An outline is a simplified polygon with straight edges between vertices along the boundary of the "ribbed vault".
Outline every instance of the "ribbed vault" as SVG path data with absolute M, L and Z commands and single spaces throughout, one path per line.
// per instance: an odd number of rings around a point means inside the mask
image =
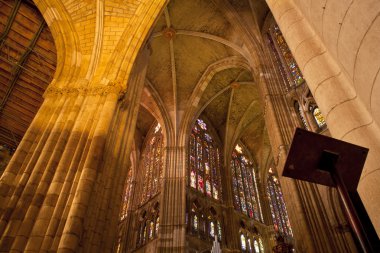
M 143 103 L 147 104 L 150 99 L 154 101 L 149 103 L 161 104 L 160 117 L 167 117 L 171 127 L 177 135 L 183 125 L 190 125 L 199 116 L 207 117 L 217 131 L 221 140 L 225 143 L 224 155 L 230 154 L 236 142 L 241 139 L 254 155 L 256 160 L 261 163 L 269 151 L 263 115 L 264 108 L 255 76 L 255 71 L 244 56 L 249 54 L 235 24 L 229 22 L 224 13 L 229 12 L 226 6 L 207 1 L 189 1 L 178 0 L 171 1 L 158 21 L 154 29 L 149 42 L 151 53 L 147 72 L 146 89 L 153 91 L 157 96 L 143 96 Z M 231 1 L 230 4 L 237 8 L 248 8 L 242 13 L 248 18 L 254 18 L 255 12 L 266 13 L 267 7 L 260 0 L 253 3 L 246 1 Z M 259 16 L 257 20 L 250 20 L 254 22 L 262 23 L 263 17 Z

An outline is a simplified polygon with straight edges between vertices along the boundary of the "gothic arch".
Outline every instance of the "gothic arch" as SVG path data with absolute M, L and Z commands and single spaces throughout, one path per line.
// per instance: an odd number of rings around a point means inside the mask
M 64 5 L 61 0 L 55 0 L 51 1 L 43 0 L 39 1 L 33 0 L 34 3 L 40 11 L 49 27 L 54 39 L 57 52 L 57 58 L 58 58 L 56 70 L 52 83 L 49 87 L 55 85 L 62 88 L 65 83 L 75 82 L 77 77 L 79 74 L 79 67 L 81 59 L 81 53 L 80 44 L 77 31 Z M 63 76 L 62 73 L 66 73 Z

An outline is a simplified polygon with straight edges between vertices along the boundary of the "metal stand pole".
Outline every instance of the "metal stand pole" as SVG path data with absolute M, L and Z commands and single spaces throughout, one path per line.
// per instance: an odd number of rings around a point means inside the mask
M 353 231 L 357 238 L 364 253 L 370 253 L 374 252 L 366 235 L 366 234 L 354 207 L 347 190 L 338 173 L 335 168 L 331 170 L 331 175 L 336 186 L 339 195 L 343 203 L 345 213 L 346 213 L 349 222 Z

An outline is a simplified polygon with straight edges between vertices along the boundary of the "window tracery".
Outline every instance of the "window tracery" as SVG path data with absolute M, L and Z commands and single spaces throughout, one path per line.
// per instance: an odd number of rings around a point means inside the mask
M 284 38 L 280 29 L 275 22 L 269 29 L 268 33 L 269 45 L 276 62 L 279 70 L 282 76 L 285 81 L 285 91 L 289 93 L 291 89 L 298 89 L 299 86 L 306 83 L 302 73 L 291 52 Z M 326 124 L 323 116 L 321 112 L 315 104 L 311 109 L 309 106 L 309 112 L 313 117 L 318 128 L 318 129 L 322 129 Z M 305 117 L 304 112 L 302 109 L 302 104 L 296 102 L 295 109 L 302 122 L 303 126 L 309 131 L 310 127 Z M 299 99 L 301 100 L 310 101 L 310 98 L 315 103 L 314 99 L 311 94 L 307 94 L 302 96 L 304 97 Z M 307 87 L 307 85 L 303 85 L 303 87 Z M 306 106 L 306 111 L 307 113 L 307 104 Z
M 269 29 L 269 33 L 268 40 L 269 38 L 269 43 L 278 66 L 281 74 L 283 78 L 286 82 L 285 90 L 288 91 L 292 88 L 294 88 L 304 83 L 305 81 L 303 76 L 289 48 L 277 24 L 275 24 Z
M 240 231 L 240 243 L 241 251 L 245 253 L 264 253 L 264 246 L 260 235 L 254 228 L 253 230 L 249 229 L 241 228 Z
M 126 218 L 128 210 L 129 205 L 131 200 L 132 192 L 132 168 L 130 168 L 128 172 L 128 173 L 125 185 L 125 191 L 123 197 L 122 207 L 120 216 L 120 220 L 122 220 Z
M 189 217 L 190 223 L 189 225 L 190 233 L 199 237 L 206 240 L 213 241 L 216 235 L 218 241 L 222 241 L 222 230 L 221 223 L 214 208 L 207 211 L 202 209 L 199 205 L 194 202 L 191 206 L 191 209 L 189 213 Z
M 268 195 L 271 214 L 275 230 L 280 232 L 289 236 L 293 236 L 292 230 L 290 224 L 287 211 L 279 181 L 272 168 L 269 169 L 267 184 L 267 195 Z
M 209 130 L 209 126 L 201 119 L 197 119 L 193 127 L 190 135 L 189 152 L 189 185 L 193 188 L 204 194 L 217 200 L 221 198 L 221 193 L 222 193 L 220 176 L 221 160 L 220 150 L 217 144 L 213 138 Z
M 144 180 L 142 190 L 141 199 L 140 203 L 144 203 L 150 199 L 157 194 L 160 190 L 160 186 L 163 170 L 163 163 L 162 159 L 163 155 L 163 136 L 161 127 L 158 122 L 154 127 L 152 127 L 147 136 L 142 154 L 141 166 L 143 167 L 144 172 Z
M 321 112 L 318 106 L 315 105 L 311 105 L 309 108 L 309 110 L 312 114 L 315 121 L 318 127 L 319 128 L 323 128 L 326 124 L 324 117 Z
M 136 247 L 140 247 L 146 244 L 150 241 L 153 240 L 158 237 L 159 227 L 160 223 L 159 214 L 159 203 L 156 203 L 153 208 L 152 207 L 150 211 L 144 210 L 143 210 L 138 221 L 138 231 Z
M 298 101 L 295 101 L 294 106 L 298 116 L 301 121 L 304 128 L 304 129 L 309 130 L 309 127 L 303 111 L 301 106 Z
M 247 247 L 246 242 L 246 238 L 244 234 L 241 234 L 240 238 L 241 244 L 241 249 L 244 251 L 246 251 Z
M 247 151 L 238 144 L 235 149 L 232 153 L 232 158 L 230 163 L 232 172 L 232 185 L 234 196 L 234 203 L 235 209 L 249 216 L 250 217 L 262 222 L 263 220 L 260 201 L 258 191 L 257 180 L 257 176 L 256 171 L 253 166 L 253 162 L 247 158 Z

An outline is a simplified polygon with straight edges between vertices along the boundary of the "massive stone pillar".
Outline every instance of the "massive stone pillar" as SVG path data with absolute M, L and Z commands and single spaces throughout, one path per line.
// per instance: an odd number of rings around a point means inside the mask
M 118 1 L 50 1 L 40 0 L 35 3 L 45 18 L 55 39 L 59 61 L 56 74 L 44 96 L 45 100 L 0 180 L 0 252 L 111 252 L 117 229 L 117 221 L 124 181 L 126 176 L 127 164 L 146 67 L 146 57 L 139 57 L 142 61 L 134 62 L 155 20 L 165 4 L 165 0 L 153 1 L 137 1 L 131 0 L 121 5 Z
M 379 78 L 376 79 L 373 73 L 378 73 L 379 63 L 372 60 L 380 51 L 370 43 L 377 40 L 372 39 L 379 27 L 377 20 L 380 4 L 375 1 L 361 1 L 350 4 L 346 1 L 333 4 L 332 1 L 323 6 L 314 5 L 305 1 L 297 1 L 298 5 L 292 0 L 266 0 L 296 60 L 306 79 L 310 89 L 322 112 L 326 117 L 326 121 L 333 137 L 369 148 L 369 154 L 360 181 L 358 189 L 360 195 L 377 233 L 380 234 L 380 217 L 378 213 L 380 206 L 380 187 L 376 179 L 379 175 L 380 153 L 380 133 L 378 125 L 379 117 L 377 108 L 379 99 L 374 95 L 379 83 Z

